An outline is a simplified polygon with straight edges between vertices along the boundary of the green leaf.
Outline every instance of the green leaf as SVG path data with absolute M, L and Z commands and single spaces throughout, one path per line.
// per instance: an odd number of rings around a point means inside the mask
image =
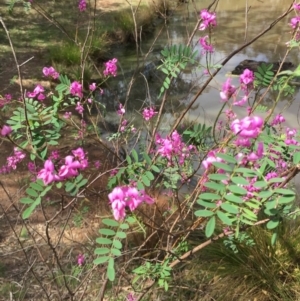
M 225 199 L 231 202 L 239 204 L 243 203 L 243 199 L 240 197 L 233 194 L 227 194 L 226 196 L 225 194 Z
M 223 224 L 230 226 L 232 225 L 232 221 L 226 214 L 219 210 L 218 212 L 217 210 L 217 215 L 220 220 L 221 220 Z
M 99 255 L 104 255 L 110 253 L 110 249 L 108 248 L 96 248 L 94 252 L 94 254 Z
M 118 240 L 115 239 L 113 242 L 113 246 L 118 249 L 121 249 L 122 247 L 122 243 Z
M 224 163 L 218 162 L 214 162 L 212 163 L 216 168 L 221 169 L 228 172 L 232 172 L 233 170 L 234 169 L 230 166 Z
M 147 176 L 145 175 L 142 176 L 142 181 L 145 186 L 149 187 L 151 184 L 151 183 Z
M 261 198 L 268 198 L 273 195 L 274 192 L 270 190 L 266 191 L 262 191 L 258 193 L 258 197 Z
M 233 183 L 240 185 L 249 185 L 249 180 L 248 182 L 245 178 L 241 177 L 232 177 L 231 180 Z
M 147 171 L 145 173 L 147 177 L 148 177 L 150 181 L 154 180 L 154 175 L 151 173 L 153 172 Z
M 98 237 L 96 240 L 97 243 L 102 244 L 111 244 L 114 242 L 110 239 L 101 237 Z
M 28 188 L 27 187 L 26 192 L 29 196 L 35 197 L 38 197 L 38 193 L 34 190 L 30 188 Z
M 247 194 L 247 190 L 241 187 L 234 185 L 229 185 L 228 188 L 232 193 L 240 195 L 245 195 Z
M 287 204 L 293 202 L 295 199 L 295 195 L 290 195 L 292 196 L 283 196 L 278 198 L 278 203 L 282 205 L 283 204 Z
M 37 183 L 30 183 L 30 185 L 34 190 L 39 191 L 40 191 L 40 192 L 44 190 L 44 188 L 40 185 Z
M 102 219 L 102 223 L 108 226 L 114 227 L 118 227 L 119 225 L 119 224 L 116 220 L 108 219 Z
M 121 239 L 125 239 L 127 235 L 125 234 L 127 233 L 119 231 L 116 233 L 116 237 L 117 237 Z
M 216 223 L 215 216 L 212 216 L 207 223 L 205 229 L 205 234 L 207 238 L 211 237 L 214 232 Z
M 110 281 L 114 281 L 115 279 L 115 273 L 114 262 L 114 258 L 109 258 L 107 270 L 107 276 Z
M 221 197 L 219 195 L 212 193 L 203 193 L 198 197 L 205 200 L 219 200 Z
M 253 186 L 257 188 L 263 188 L 269 185 L 268 184 L 268 183 L 264 181 L 258 181 L 254 183 Z
M 92 262 L 96 265 L 102 264 L 106 262 L 111 258 L 108 256 L 103 256 L 98 258 L 97 258 Z
M 252 169 L 246 168 L 238 168 L 234 170 L 236 171 L 234 172 L 238 173 L 242 173 L 244 177 L 250 177 L 259 176 L 258 172 Z
M 217 205 L 214 203 L 207 202 L 203 200 L 199 199 L 197 201 L 198 204 L 206 208 L 214 209 L 217 208 Z
M 269 221 L 266 225 L 267 229 L 268 229 L 270 230 L 275 228 L 278 227 L 278 226 L 280 222 L 281 221 L 277 218 L 275 219 L 273 219 Z
M 238 214 L 239 212 L 239 211 L 238 207 L 228 203 L 222 203 L 220 207 L 225 211 L 232 214 Z
M 123 223 L 120 225 L 120 229 L 125 230 L 129 228 L 129 225 L 127 223 Z
M 277 232 L 274 232 L 272 235 L 271 241 L 271 245 L 274 246 L 276 242 L 277 238 Z
M 35 201 L 27 197 L 23 197 L 25 198 L 21 198 L 20 201 L 22 204 L 31 204 Z
M 138 155 L 135 149 L 132 149 L 131 154 L 135 162 L 139 162 Z
M 275 190 L 274 193 L 285 195 L 295 195 L 295 192 L 291 190 L 287 189 L 279 188 Z
M 244 208 L 242 209 L 245 214 L 244 217 L 246 217 L 248 219 L 252 220 L 257 221 L 257 216 L 254 212 L 247 208 Z
M 152 164 L 151 168 L 153 171 L 159 173 L 160 171 L 160 170 L 157 166 L 153 165 Z
M 117 233 L 113 230 L 109 229 L 100 229 L 99 232 L 101 234 L 109 236 L 113 236 Z
M 199 217 L 210 217 L 214 215 L 214 212 L 207 210 L 197 210 L 196 212 L 195 210 L 195 215 Z
M 228 180 L 228 176 L 223 174 L 210 174 L 208 177 L 209 179 L 219 181 Z
M 207 182 L 203 185 L 206 187 L 212 189 L 216 191 L 220 191 L 224 190 L 226 186 L 222 183 L 211 182 Z
M 111 254 L 115 256 L 121 256 L 122 254 L 120 250 L 115 248 L 112 248 L 111 250 Z
M 222 153 L 218 153 L 217 152 L 216 157 L 218 157 L 229 163 L 236 164 L 237 164 L 237 160 L 233 157 L 227 154 Z

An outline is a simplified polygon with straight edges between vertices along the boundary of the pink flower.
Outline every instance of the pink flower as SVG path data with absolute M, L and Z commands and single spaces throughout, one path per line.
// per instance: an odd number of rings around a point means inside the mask
M 86 5 L 87 7 L 86 0 L 79 0 L 79 2 L 78 7 L 80 12 L 82 12 L 86 10 Z
M 83 254 L 79 254 L 77 258 L 77 263 L 80 267 L 81 266 L 84 264 L 85 261 L 85 258 Z
M 203 49 L 203 54 L 205 54 L 207 52 L 212 52 L 210 53 L 214 52 L 214 49 L 212 45 L 207 43 L 208 36 L 204 36 L 206 37 L 201 37 L 199 41 L 199 42 Z
M 40 100 L 44 100 L 45 99 L 45 95 L 43 94 L 44 90 L 43 86 L 42 86 L 39 84 L 37 84 L 34 90 L 32 91 L 34 92 L 28 92 L 27 95 L 28 97 L 33 98 L 37 97 L 39 101 Z
M 84 109 L 80 102 L 77 102 L 77 104 L 75 108 L 75 109 L 79 114 L 83 114 L 84 110 Z
M 280 124 L 286 121 L 284 117 L 280 114 L 276 115 L 271 123 L 272 126 Z
M 143 118 L 147 121 L 149 121 L 152 117 L 156 115 L 157 113 L 157 112 L 153 110 L 155 109 L 151 107 L 149 108 L 144 108 L 143 113 L 142 112 Z
M 153 204 L 154 200 L 143 191 L 138 191 L 136 187 L 126 186 L 119 186 L 114 188 L 112 192 L 108 196 L 109 200 L 112 207 L 114 217 L 116 220 L 120 220 L 124 219 L 126 215 L 125 211 L 125 207 L 129 207 L 131 211 L 135 210 L 143 201 L 149 204 Z
M 52 67 L 47 68 L 49 67 L 44 67 L 43 70 L 43 74 L 48 77 L 52 77 L 53 79 L 57 79 L 59 77 L 59 73 L 51 66 Z
M 199 28 L 199 30 L 204 30 L 210 26 L 216 26 L 216 14 L 214 13 L 210 13 L 205 9 L 200 12 L 200 16 L 202 20 L 202 22 Z
M 263 142 L 259 142 L 258 147 L 256 152 L 254 152 L 250 153 L 247 157 L 248 161 L 257 161 L 257 160 L 262 158 L 263 156 L 264 147 Z
M 237 119 L 233 121 L 230 127 L 233 132 L 243 138 L 256 138 L 259 134 L 262 128 L 263 124 L 263 119 L 257 116 L 251 117 L 252 116 L 247 116 L 241 120 Z
M 231 85 L 231 80 L 232 79 L 228 78 L 225 83 L 224 83 L 222 87 L 222 91 L 220 92 L 220 96 L 223 101 L 225 101 L 229 100 L 231 96 L 235 93 L 236 89 L 235 86 Z
M 247 69 L 245 69 L 243 73 L 240 76 L 240 83 L 247 85 L 251 84 L 254 80 L 254 74 L 251 70 Z
M 117 110 L 117 114 L 121 116 L 125 114 L 125 109 L 121 103 L 119 105 L 119 109 Z
M 60 179 L 60 178 L 55 172 L 54 165 L 52 161 L 50 160 L 46 160 L 44 164 L 44 168 L 40 170 L 40 171 L 37 176 L 37 178 L 43 180 L 44 184 L 47 185 L 55 181 L 59 181 Z
M 63 116 L 65 119 L 69 119 L 72 115 L 72 112 L 65 112 Z
M 295 16 L 297 17 L 292 18 L 290 24 L 290 26 L 294 29 L 296 29 L 297 28 L 300 21 L 300 16 Z
M 111 75 L 115 77 L 117 74 L 117 59 L 115 58 L 111 60 L 110 60 L 107 62 L 105 64 L 104 76 L 108 76 Z
M 77 96 L 81 98 L 83 96 L 82 91 L 82 86 L 79 82 L 75 81 L 71 83 L 70 88 L 70 92 L 73 96 Z
M 242 106 L 247 102 L 248 98 L 248 97 L 246 94 L 242 99 L 238 101 L 234 101 L 233 104 L 235 106 Z
M 222 162 L 222 159 L 218 157 L 216 157 L 216 151 L 210 151 L 208 154 L 206 159 L 202 161 L 202 164 L 205 169 L 207 169 L 211 166 L 213 162 Z
M 12 132 L 12 128 L 10 126 L 6 125 L 4 125 L 1 130 L 1 134 L 2 136 L 6 136 L 10 134 Z
M 294 9 L 300 11 L 300 3 L 294 3 L 293 6 Z
M 95 91 L 96 87 L 97 89 L 96 83 L 93 83 L 90 85 L 89 86 L 90 91 Z
M 84 150 L 80 147 L 74 150 L 72 150 L 73 155 L 80 160 L 84 160 L 85 158 L 85 154 Z

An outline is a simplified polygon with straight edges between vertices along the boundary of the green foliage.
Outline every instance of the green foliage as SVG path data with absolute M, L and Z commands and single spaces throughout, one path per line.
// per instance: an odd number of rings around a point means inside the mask
M 257 68 L 257 72 L 255 72 L 255 78 L 254 85 L 257 86 L 263 86 L 268 87 L 273 79 L 275 74 L 274 73 L 272 70 L 273 68 L 273 64 L 267 64 L 263 63 Z
M 231 235 L 227 236 L 227 238 L 223 240 L 224 245 L 231 250 L 233 250 L 231 251 L 236 254 L 240 251 L 238 249 L 239 245 L 244 244 L 248 247 L 253 247 L 255 244 L 254 240 L 245 232 L 241 232 L 243 233 L 239 233 L 238 237 L 236 237 L 233 235 Z
M 58 63 L 62 63 L 67 66 L 69 66 L 80 65 L 81 61 L 81 54 L 80 49 L 75 43 L 67 42 L 62 43 L 64 44 L 58 45 L 54 45 L 48 48 L 48 59 L 52 62 Z
M 67 181 L 65 184 L 65 191 L 71 195 L 72 196 L 76 196 L 81 188 L 85 186 L 88 181 L 87 179 L 84 179 L 82 174 L 79 174 L 75 179 L 71 181 Z
M 30 183 L 29 188 L 26 189 L 26 194 L 30 197 L 27 197 L 21 198 L 20 202 L 28 206 L 24 211 L 22 214 L 22 218 L 27 220 L 39 204 L 40 205 L 42 199 L 46 194 L 52 187 L 52 185 L 46 186 L 47 187 L 44 186 L 42 181 L 38 179 L 36 182 L 34 182 Z
M 212 139 L 212 128 L 211 126 L 207 126 L 204 124 L 194 124 L 192 128 L 188 129 L 183 132 L 183 138 L 185 142 L 193 145 L 204 151 L 207 150 L 210 146 L 213 140 Z
M 115 277 L 115 259 L 123 254 L 121 252 L 123 246 L 121 240 L 126 238 L 127 235 L 125 230 L 129 229 L 129 222 L 131 222 L 130 217 L 124 222 L 118 222 L 112 219 L 103 219 L 102 223 L 110 228 L 102 228 L 98 231 L 102 235 L 95 240 L 101 247 L 96 248 L 94 252 L 97 257 L 94 261 L 94 264 L 98 265 L 101 264 L 107 264 L 107 269 L 106 276 L 110 281 L 114 281 Z
M 16 4 L 20 3 L 23 4 L 24 10 L 27 14 L 31 8 L 31 4 L 30 1 L 18 0 L 6 0 L 8 7 L 9 14 L 10 13 L 12 13 L 14 8 Z
M 132 283 L 134 284 L 138 281 L 144 281 L 147 279 L 157 279 L 159 287 L 165 288 L 163 289 L 167 292 L 169 288 L 168 281 L 170 280 L 171 274 L 171 269 L 168 265 L 169 263 L 170 262 L 166 261 L 162 264 L 158 263 L 152 263 L 148 261 L 145 264 L 133 270 L 133 273 L 136 274 L 135 278 L 134 278 Z
M 190 46 L 180 45 L 178 47 L 174 45 L 170 47 L 166 47 L 160 52 L 164 58 L 162 60 L 162 64 L 158 67 L 166 76 L 162 86 L 160 90 L 160 95 L 159 97 L 163 94 L 165 90 L 169 89 L 171 82 L 172 78 L 177 78 L 180 72 L 185 69 L 188 63 L 194 64 L 196 55 L 197 55 L 197 51 L 192 52 L 192 48 Z

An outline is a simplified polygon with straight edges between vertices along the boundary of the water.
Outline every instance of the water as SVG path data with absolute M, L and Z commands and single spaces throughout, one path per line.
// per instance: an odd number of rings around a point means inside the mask
M 221 0 L 216 9 L 217 19 L 217 27 L 212 30 L 212 42 L 216 51 L 210 56 L 201 55 L 202 50 L 198 42 L 200 37 L 206 35 L 207 31 L 197 31 L 192 43 L 194 49 L 199 52 L 198 60 L 201 66 L 205 66 L 207 61 L 211 65 L 220 63 L 228 54 L 250 40 L 267 27 L 291 5 L 292 1 L 278 0 L 268 1 L 248 0 L 243 1 Z M 225 75 L 244 59 L 262 60 L 272 62 L 282 59 L 286 51 L 286 42 L 291 38 L 291 28 L 288 24 L 293 13 L 281 21 L 268 33 L 233 57 L 222 69 L 195 103 L 186 118 L 200 122 L 212 123 L 221 107 L 219 92 L 223 83 L 226 79 Z M 167 45 L 182 44 L 186 43 L 195 26 L 200 10 L 207 7 L 212 1 L 198 0 L 181 6 L 168 21 L 166 25 L 162 24 L 158 26 L 153 36 L 142 40 L 140 47 L 140 63 L 144 55 L 148 52 L 159 31 L 163 28 L 161 35 L 157 38 L 154 49 L 146 59 L 145 65 L 152 61 L 158 61 L 160 57 L 160 50 Z M 193 68 L 184 71 L 182 77 L 171 90 L 167 105 L 165 109 L 161 128 L 168 130 L 174 120 L 194 96 L 206 79 L 203 73 L 204 67 Z M 146 80 L 139 72 L 144 72 L 144 68 L 140 68 L 130 93 L 127 98 L 128 111 L 135 115 L 135 122 L 137 126 L 142 122 L 140 116 L 137 112 L 144 105 L 159 105 L 158 95 L 164 76 L 155 72 Z M 107 104 L 110 111 L 109 118 L 116 119 L 115 108 L 119 101 L 124 103 L 132 74 L 135 69 L 137 59 L 135 47 L 119 48 L 114 52 L 114 56 L 118 58 L 124 75 L 118 77 L 117 84 L 113 89 L 115 93 L 107 94 L 107 100 L 103 99 Z M 289 99 L 283 99 L 276 110 L 281 111 L 284 107 L 289 106 L 284 115 L 288 121 L 289 126 L 298 127 L 299 93 L 297 93 L 293 102 Z M 299 61 L 298 50 L 294 48 L 289 54 L 287 60 L 297 65 Z M 246 3 L 248 12 L 246 19 Z M 239 79 L 232 79 L 237 83 Z

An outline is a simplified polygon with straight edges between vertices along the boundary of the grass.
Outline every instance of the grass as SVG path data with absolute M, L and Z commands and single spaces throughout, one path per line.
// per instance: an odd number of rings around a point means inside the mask
M 222 241 L 217 241 L 201 251 L 200 256 L 194 259 L 190 265 L 185 270 L 185 275 L 178 271 L 176 285 L 193 288 L 185 292 L 182 290 L 177 293 L 184 294 L 184 298 L 191 300 L 198 300 L 243 301 L 247 300 L 272 301 L 293 301 L 300 300 L 300 289 L 299 285 L 300 277 L 300 250 L 299 241 L 300 237 L 299 224 L 299 219 L 296 224 L 297 226 L 291 222 L 283 226 L 276 247 L 271 246 L 271 235 L 262 227 L 255 227 L 248 233 L 255 242 L 254 246 L 250 247 L 243 243 L 238 245 L 238 253 L 234 254 L 230 248 L 226 248 Z M 198 294 L 198 299 L 193 299 Z

